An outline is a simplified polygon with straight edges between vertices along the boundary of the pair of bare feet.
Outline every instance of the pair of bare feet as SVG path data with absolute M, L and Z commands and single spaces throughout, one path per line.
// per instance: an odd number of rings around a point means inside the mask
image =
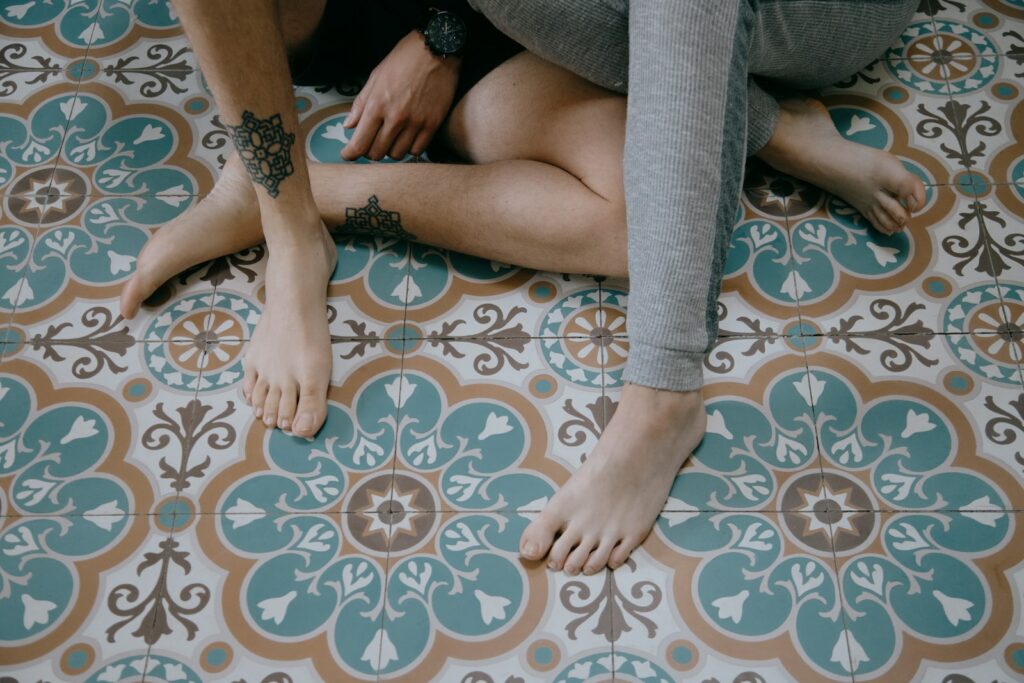
M 701 392 L 672 393 L 627 384 L 618 409 L 591 455 L 524 532 L 520 547 L 522 556 L 533 561 L 547 557 L 548 567 L 575 575 L 620 566 L 651 530 L 680 468 L 704 435 L 705 415 Z M 270 244 L 266 279 L 267 305 L 248 348 L 242 392 L 264 424 L 307 437 L 315 436 L 326 416 L 326 397 L 332 361 L 326 316 L 326 286 L 335 265 L 336 249 L 322 222 L 319 237 L 292 244 Z M 847 201 L 879 230 L 890 235 L 906 226 L 913 212 L 925 205 L 924 185 L 892 155 L 847 141 L 837 133 L 823 105 L 813 100 L 785 101 L 773 139 L 758 155 L 779 170 L 815 184 Z M 135 273 L 122 292 L 121 311 L 126 319 L 134 316 L 145 299 L 170 277 L 192 265 L 259 244 L 265 239 L 255 192 L 242 164 L 232 155 L 213 191 L 192 209 L 157 232 L 140 254 Z

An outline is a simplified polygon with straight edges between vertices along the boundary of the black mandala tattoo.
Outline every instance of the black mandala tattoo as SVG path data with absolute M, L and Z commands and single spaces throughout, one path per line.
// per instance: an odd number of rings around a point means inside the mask
M 295 140 L 295 135 L 284 131 L 280 115 L 276 114 L 266 119 L 259 119 L 251 112 L 247 110 L 243 112 L 241 125 L 235 126 L 227 125 L 237 150 L 253 181 L 264 186 L 271 197 L 275 197 L 279 194 L 278 185 L 295 171 L 291 160 L 290 149 Z
M 377 196 L 373 195 L 369 198 L 366 206 L 362 208 L 346 208 L 346 221 L 340 228 L 377 237 L 397 238 L 415 240 L 415 236 L 404 229 L 400 222 L 400 212 L 388 211 L 381 208 Z

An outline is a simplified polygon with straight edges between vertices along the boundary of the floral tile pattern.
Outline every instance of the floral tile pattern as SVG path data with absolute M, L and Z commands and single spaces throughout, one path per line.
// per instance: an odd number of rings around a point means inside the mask
M 705 358 L 708 434 L 676 478 L 654 530 L 625 566 L 589 577 L 569 577 L 517 558 L 521 531 L 590 454 L 619 404 L 628 349 L 628 280 L 538 272 L 399 240 L 341 236 L 327 303 L 334 356 L 327 427 L 311 441 L 264 429 L 241 399 L 241 362 L 263 308 L 267 255 L 261 245 L 202 265 L 165 283 L 132 322 L 118 316 L 118 296 L 148 238 L 209 193 L 230 144 L 173 10 L 165 0 L 16 1 L 0 5 L 0 617 L 0 676 L 19 681 L 428 681 L 470 683 L 697 680 L 718 683 L 893 681 L 1003 683 L 1024 678 L 1024 542 L 1024 128 L 1024 6 L 1017 0 L 926 0 L 903 35 L 879 60 L 821 96 L 843 136 L 896 154 L 927 186 L 928 201 L 905 234 L 883 238 L 837 197 L 750 161 L 719 302 L 720 333 Z M 340 125 L 357 89 L 296 89 L 296 104 L 311 159 L 337 164 L 348 134 Z

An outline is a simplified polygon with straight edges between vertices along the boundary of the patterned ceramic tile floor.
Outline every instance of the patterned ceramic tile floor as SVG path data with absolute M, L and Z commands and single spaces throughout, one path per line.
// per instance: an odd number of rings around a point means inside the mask
M 973 683 L 1024 681 L 1024 386 L 1024 4 L 1019 0 L 927 0 L 900 40 L 876 63 L 823 95 L 845 136 L 895 153 L 928 184 L 928 203 L 908 233 L 882 238 L 839 201 L 763 166 L 750 165 L 720 304 L 721 338 L 706 360 L 709 432 L 676 484 L 653 533 L 625 567 L 591 577 L 566 577 L 515 557 L 522 528 L 593 447 L 617 404 L 628 345 L 626 283 L 529 271 L 411 244 L 365 239 L 341 241 L 330 296 L 335 363 L 328 426 L 312 444 L 264 429 L 239 402 L 240 360 L 261 309 L 262 249 L 219 259 L 170 282 L 142 316 L 128 324 L 116 316 L 116 297 L 148 235 L 211 189 L 227 139 L 188 47 L 164 0 L 11 1 L 0 4 L 0 676 L 19 681 L 429 681 L 471 683 L 562 681 L 857 681 Z M 338 163 L 339 126 L 354 92 L 299 90 L 297 102 L 311 157 Z

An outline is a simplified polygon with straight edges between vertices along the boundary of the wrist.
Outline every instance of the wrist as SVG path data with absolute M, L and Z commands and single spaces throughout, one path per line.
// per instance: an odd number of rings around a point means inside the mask
M 409 34 L 409 38 L 418 42 L 425 60 L 434 67 L 450 71 L 457 72 L 461 66 L 462 60 L 461 55 L 449 55 L 437 54 L 431 50 L 426 37 L 422 29 L 415 29 Z

